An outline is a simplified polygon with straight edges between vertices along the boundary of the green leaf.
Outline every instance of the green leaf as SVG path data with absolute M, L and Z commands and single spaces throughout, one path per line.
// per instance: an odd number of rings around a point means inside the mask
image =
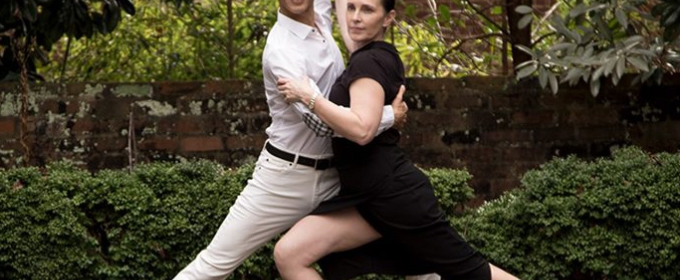
M 600 78 L 604 71 L 605 67 L 606 66 L 602 65 L 599 67 L 592 73 L 591 80 L 596 80 Z
M 558 82 L 556 76 L 556 75 L 551 72 L 548 75 L 549 80 L 552 92 L 555 94 L 558 92 Z
M 569 15 L 571 18 L 575 18 L 581 15 L 586 12 L 587 8 L 587 6 L 583 3 L 581 3 L 577 5 L 577 6 L 570 10 Z
M 637 57 L 629 57 L 625 59 L 638 69 L 646 72 L 650 70 L 649 69 L 648 62 L 644 61 L 644 60 Z
M 529 14 L 527 14 L 523 16 L 518 23 L 518 27 L 519 29 L 523 29 L 527 27 L 532 21 L 533 19 L 533 15 Z
M 563 42 L 565 43 L 560 43 L 553 45 L 549 48 L 549 50 L 554 51 L 558 51 L 570 48 L 576 46 L 576 44 L 568 42 Z
M 566 81 L 573 85 L 574 84 L 582 77 L 585 72 L 583 69 L 576 67 L 572 67 L 574 68 L 569 69 L 566 76 L 562 79 L 562 83 Z
M 662 16 L 662 25 L 665 27 L 669 27 L 679 23 L 675 22 L 677 21 L 680 15 L 680 4 L 675 10 L 675 11 L 669 14 L 669 16 L 664 19 Z
M 515 8 L 515 12 L 521 14 L 528 14 L 533 12 L 533 8 L 529 6 L 525 5 L 520 5 Z
M 623 74 L 625 69 L 625 65 L 626 57 L 622 55 L 617 60 L 616 71 L 616 75 L 613 76 L 617 77 L 622 77 Z
M 451 19 L 451 15 L 450 8 L 446 5 L 440 5 L 438 8 L 441 19 L 441 22 L 444 22 L 447 27 L 450 23 Z
M 525 67 L 521 68 L 517 74 L 517 80 L 519 80 L 532 74 L 537 68 L 537 67 L 536 63 L 532 63 Z
M 615 11 L 615 15 L 618 21 L 624 29 L 626 29 L 628 25 L 628 18 L 625 12 L 622 8 L 617 8 Z
M 530 55 L 535 59 L 537 56 L 537 55 L 534 51 L 527 47 L 523 45 L 516 45 L 517 48 L 526 53 Z
M 500 6 L 496 6 L 491 9 L 491 14 L 494 15 L 502 15 L 503 11 L 502 7 Z
M 539 69 L 538 67 L 539 79 L 539 83 L 542 88 L 544 88 L 547 86 L 548 80 L 548 72 L 544 67 L 540 67 Z
M 643 37 L 639 35 L 632 35 L 634 36 L 627 37 L 623 42 L 626 48 L 631 48 L 637 44 L 638 44 L 644 40 L 644 37 Z
M 405 9 L 405 10 L 404 14 L 409 18 L 415 18 L 416 12 L 416 6 L 413 4 L 408 4 Z
M 605 76 L 609 76 L 612 72 L 616 66 L 617 57 L 609 57 L 608 59 L 607 57 L 607 62 L 605 62 L 604 67 L 604 74 Z
M 593 97 L 597 97 L 598 93 L 599 95 L 600 85 L 600 80 L 598 79 L 596 80 L 591 80 L 590 85 L 590 90 Z

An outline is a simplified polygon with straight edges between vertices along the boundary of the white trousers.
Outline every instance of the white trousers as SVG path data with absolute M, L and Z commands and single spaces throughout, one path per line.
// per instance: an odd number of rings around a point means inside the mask
M 198 254 L 199 255 L 173 279 L 224 279 L 229 275 L 248 257 L 265 244 L 309 213 L 322 201 L 336 195 L 339 188 L 339 178 L 335 168 L 320 170 L 286 161 L 278 158 L 263 150 L 260 155 L 255 167 L 252 178 L 231 207 L 228 214 L 208 246 Z
M 279 234 L 286 230 L 317 207 L 319 203 L 337 194 L 340 186 L 337 172 L 335 168 L 320 170 L 279 159 L 263 149 L 258 159 L 252 178 L 231 207 L 228 214 L 208 246 L 198 254 L 196 258 L 173 278 L 177 280 L 194 279 L 201 280 L 224 279 L 228 276 L 252 254 Z M 439 279 L 435 274 L 422 276 L 408 277 L 409 280 Z

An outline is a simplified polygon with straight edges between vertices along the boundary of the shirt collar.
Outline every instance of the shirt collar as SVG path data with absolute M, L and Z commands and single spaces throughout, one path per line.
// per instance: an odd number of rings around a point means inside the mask
M 277 20 L 280 25 L 286 29 L 290 30 L 294 34 L 302 39 L 304 39 L 315 29 L 312 27 L 294 20 L 290 18 L 283 14 L 279 10 Z

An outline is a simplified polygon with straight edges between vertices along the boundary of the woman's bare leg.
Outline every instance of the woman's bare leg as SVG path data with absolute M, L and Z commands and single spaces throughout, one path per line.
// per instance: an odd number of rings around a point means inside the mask
M 321 215 L 311 215 L 304 218 L 297 223 L 277 242 L 274 252 L 274 256 L 277 268 L 283 279 L 308 280 L 322 279 L 311 265 L 324 256 L 331 253 L 353 249 L 377 239 L 382 236 L 367 223 L 354 207 L 338 211 Z
M 492 264 L 490 264 L 492 280 L 516 280 L 520 279 L 516 277 L 501 269 L 497 267 Z

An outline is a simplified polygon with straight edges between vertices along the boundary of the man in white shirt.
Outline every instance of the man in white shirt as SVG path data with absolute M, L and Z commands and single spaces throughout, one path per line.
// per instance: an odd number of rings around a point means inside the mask
M 225 279 L 251 254 L 306 215 L 322 201 L 336 194 L 339 189 L 339 180 L 337 172 L 333 166 L 330 138 L 316 136 L 328 134 L 310 129 L 321 124 L 306 106 L 299 103 L 288 104 L 277 90 L 276 82 L 279 77 L 298 78 L 307 75 L 324 97 L 328 98 L 331 87 L 344 68 L 344 62 L 332 34 L 331 5 L 330 0 L 316 0 L 312 6 L 312 0 L 280 0 L 280 8 L 277 21 L 269 33 L 263 56 L 263 72 L 266 94 L 272 123 L 266 130 L 268 140 L 258 159 L 252 178 L 237 199 L 210 244 L 186 267 L 174 279 Z M 379 131 L 383 131 L 394 125 L 396 113 L 399 122 L 404 121 L 406 108 L 399 96 L 391 106 L 385 106 Z

